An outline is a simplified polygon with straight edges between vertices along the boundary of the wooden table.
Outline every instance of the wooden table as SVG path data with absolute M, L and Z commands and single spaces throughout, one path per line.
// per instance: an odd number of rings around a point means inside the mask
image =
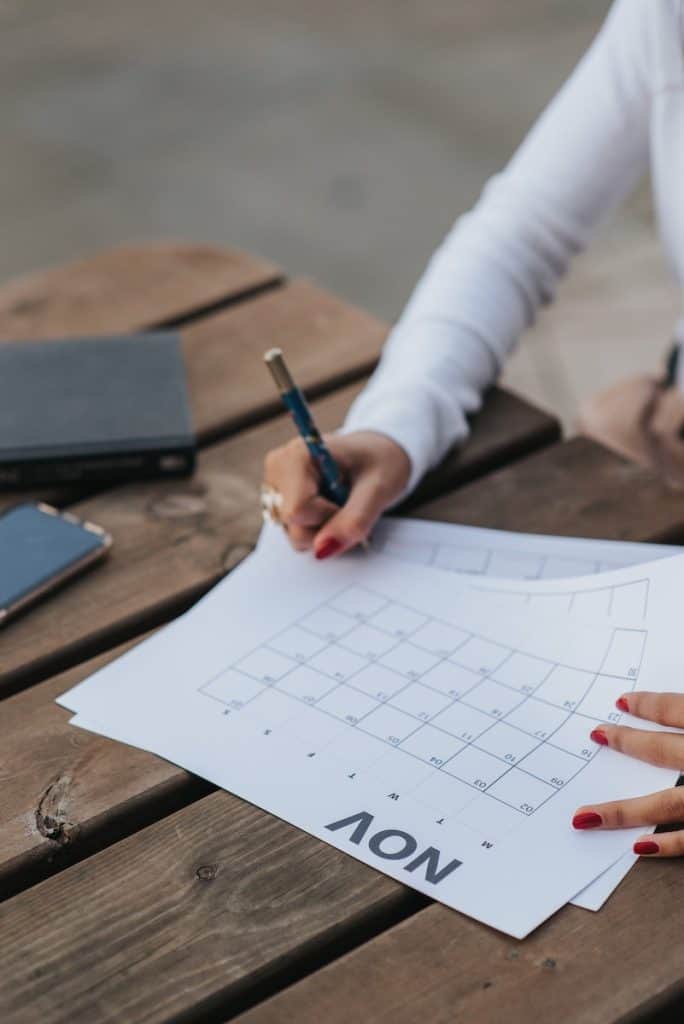
M 639 863 L 599 915 L 567 907 L 521 944 L 429 900 L 260 810 L 144 752 L 74 729 L 53 698 L 189 605 L 250 552 L 260 527 L 257 500 L 263 454 L 292 434 L 259 361 L 265 347 L 283 344 L 296 375 L 315 400 L 316 414 L 324 427 L 333 428 L 372 367 L 386 332 L 384 325 L 305 280 L 288 280 L 276 266 L 237 252 L 199 245 L 157 244 L 125 247 L 7 284 L 0 292 L 0 340 L 121 331 L 176 325 L 182 332 L 195 421 L 202 448 L 195 476 L 187 481 L 151 482 L 86 493 L 73 488 L 40 495 L 105 526 L 116 540 L 110 561 L 0 632 L 0 1020 L 12 1022 L 245 1022 L 455 1022 L 543 1021 L 602 1022 L 677 1019 L 684 965 L 680 862 Z M 584 439 L 561 442 L 556 420 L 497 388 L 475 421 L 470 442 L 427 480 L 413 507 L 422 516 L 503 528 L 643 540 L 684 540 L 684 497 L 668 494 L 651 475 Z

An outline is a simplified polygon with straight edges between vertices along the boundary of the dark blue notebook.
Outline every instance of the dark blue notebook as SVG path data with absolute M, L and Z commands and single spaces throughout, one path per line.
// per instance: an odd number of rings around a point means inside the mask
M 0 343 L 0 489 L 73 481 L 104 481 L 190 474 L 194 466 L 196 442 L 193 433 L 180 339 L 175 332 L 158 332 L 135 335 Z

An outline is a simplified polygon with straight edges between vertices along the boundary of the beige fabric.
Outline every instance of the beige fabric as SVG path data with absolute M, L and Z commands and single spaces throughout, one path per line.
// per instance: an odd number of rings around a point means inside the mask
M 582 433 L 627 458 L 653 469 L 671 487 L 679 490 L 684 488 L 684 394 L 676 387 L 665 388 L 657 378 L 640 376 L 621 381 L 590 399 L 580 411 L 579 428 Z

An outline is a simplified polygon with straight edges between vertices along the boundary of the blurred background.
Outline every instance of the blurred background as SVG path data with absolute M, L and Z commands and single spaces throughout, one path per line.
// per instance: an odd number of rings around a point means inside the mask
M 82 0 L 0 0 L 0 89 L 2 230 L 1 279 L 126 240 L 165 237 L 225 243 L 264 255 L 390 321 L 396 319 L 430 253 L 457 216 L 474 202 L 488 176 L 500 169 L 592 39 L 609 7 L 607 0 L 352 0 L 340 5 L 313 0 L 118 0 L 114 5 Z M 663 263 L 646 182 L 575 266 L 554 306 L 525 337 L 505 376 L 507 384 L 559 414 L 570 431 L 581 398 L 625 373 L 658 367 L 675 319 L 678 297 Z

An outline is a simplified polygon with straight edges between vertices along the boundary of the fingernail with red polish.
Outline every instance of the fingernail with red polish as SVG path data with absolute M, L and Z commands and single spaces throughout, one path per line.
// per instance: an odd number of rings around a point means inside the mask
M 651 855 L 659 852 L 659 846 L 656 842 L 650 841 L 639 841 L 634 844 L 633 850 L 636 855 Z
M 329 537 L 315 552 L 316 559 L 321 560 L 329 557 L 341 550 L 343 545 L 340 541 L 333 537 Z
M 608 739 L 604 731 L 600 728 L 596 728 L 590 732 L 590 739 L 596 743 L 600 745 L 608 745 Z
M 629 713 L 629 708 L 627 700 L 625 697 L 619 697 L 616 701 L 616 707 L 621 711 Z
M 584 830 L 594 828 L 600 826 L 602 823 L 601 815 L 596 812 L 591 811 L 577 814 L 573 817 L 572 824 L 575 829 Z

